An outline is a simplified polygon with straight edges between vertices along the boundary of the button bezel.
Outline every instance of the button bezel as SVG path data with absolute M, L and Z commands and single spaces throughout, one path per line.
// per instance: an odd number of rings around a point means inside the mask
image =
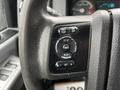
M 64 36 L 60 38 L 59 38 L 56 43 L 55 48 L 55 50 L 58 56 L 63 59 L 68 59 L 72 58 L 72 54 L 76 52 L 77 52 L 77 44 L 75 40 L 70 36 Z M 60 55 L 60 51 L 58 50 L 58 46 L 61 40 L 65 39 L 66 38 L 72 39 L 71 40 L 73 44 L 74 42 L 74 48 L 73 52 L 69 51 L 70 55 L 68 56 L 66 56 Z M 67 42 L 66 44 L 68 44 Z M 61 49 L 61 51 L 62 51 L 62 50 Z M 64 52 L 64 54 L 65 54 L 65 53 Z
M 63 74 L 72 73 L 72 74 L 76 73 L 80 73 L 81 75 L 86 73 L 87 75 L 88 67 L 89 60 L 90 42 L 91 32 L 90 27 L 90 23 L 75 23 L 77 24 L 72 24 L 60 25 L 56 25 L 54 28 L 54 30 L 52 34 L 50 49 L 49 60 L 49 64 L 48 62 L 49 68 L 49 72 L 52 74 Z M 67 59 L 63 59 L 59 58 L 57 54 L 56 55 L 55 47 L 57 40 L 62 37 L 67 36 L 67 35 L 71 37 L 76 41 L 77 45 L 77 52 L 73 54 L 73 57 L 69 59 L 65 60 Z M 56 62 L 61 61 L 71 61 L 69 60 L 74 60 L 76 65 L 75 64 L 74 68 L 61 69 L 57 69 L 55 66 Z M 75 26 L 79 28 L 78 32 L 79 31 L 80 32 L 69 34 L 65 34 L 64 36 L 58 33 L 58 29 L 62 27 L 73 27 Z

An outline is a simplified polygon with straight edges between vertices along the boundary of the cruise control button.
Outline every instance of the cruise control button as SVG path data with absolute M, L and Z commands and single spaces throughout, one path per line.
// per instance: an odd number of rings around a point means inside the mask
M 69 61 L 69 66 L 72 66 L 70 67 L 74 66 L 75 62 L 73 61 Z
M 67 30 L 61 30 L 60 32 L 63 34 L 67 33 Z
M 63 43 L 69 43 L 70 42 L 70 38 L 63 38 L 62 42 L 63 40 Z
M 58 68 L 62 67 L 62 63 L 57 62 L 56 65 L 57 69 Z
M 69 27 L 65 26 L 67 27 L 61 27 L 58 29 L 58 33 L 61 35 L 70 34 L 71 35 L 72 34 L 76 34 L 79 30 L 80 29 L 76 26 L 67 26 Z
M 66 59 L 70 59 L 72 57 L 71 53 L 63 53 L 63 56 L 62 54 L 61 58 Z
M 69 65 L 69 63 L 65 62 L 67 63 L 63 63 L 63 65 L 64 67 L 68 67 Z
M 62 28 L 58 29 L 58 33 L 62 35 L 69 33 L 67 31 L 67 27 L 60 27 Z
M 59 62 L 56 62 L 55 66 L 57 67 L 55 68 L 63 68 L 63 63 L 61 61 L 57 61 Z
M 71 33 L 77 33 L 79 29 L 77 28 L 79 27 L 74 26 L 69 28 L 71 28 Z
M 75 65 L 74 61 L 59 61 L 58 62 L 57 61 L 55 65 L 56 67 L 56 68 L 61 69 L 64 68 L 62 69 L 66 68 L 70 68 L 74 66 Z

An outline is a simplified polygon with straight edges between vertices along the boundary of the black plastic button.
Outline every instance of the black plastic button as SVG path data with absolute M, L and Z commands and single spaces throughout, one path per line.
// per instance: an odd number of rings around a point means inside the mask
M 69 44 L 65 44 L 64 46 L 63 44 L 63 49 L 65 50 L 69 50 L 70 49 L 70 45 Z
M 73 67 L 75 65 L 74 61 L 58 61 L 57 63 L 56 61 L 56 66 L 55 64 L 56 68 L 60 69 L 69 68 Z
M 77 26 L 67 26 L 69 27 L 65 26 L 67 27 L 62 27 L 58 29 L 58 33 L 61 35 L 70 34 L 71 35 L 72 34 L 76 34 L 79 30 Z
M 63 53 L 61 57 L 63 58 L 67 57 L 65 58 L 71 58 L 72 56 L 70 52 L 66 52 L 68 53 Z
M 75 34 L 79 31 L 78 27 L 74 26 L 69 28 L 71 29 L 70 30 L 71 34 Z
M 71 67 L 75 65 L 75 62 L 73 61 L 69 61 L 69 66 Z
M 67 27 L 60 27 L 62 28 L 58 29 L 58 33 L 62 35 L 69 33 L 67 29 Z

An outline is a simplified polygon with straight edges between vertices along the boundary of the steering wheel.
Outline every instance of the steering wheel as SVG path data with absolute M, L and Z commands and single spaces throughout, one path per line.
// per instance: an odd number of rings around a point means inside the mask
M 74 16 L 64 17 L 66 16 L 59 17 L 53 16 L 47 13 L 47 1 L 49 0 L 25 0 L 24 2 L 23 9 L 21 14 L 21 18 L 19 26 L 20 32 L 19 43 L 19 47 L 21 63 L 22 73 L 25 84 L 27 90 L 46 90 L 47 88 L 45 79 L 46 80 L 60 80 L 79 77 L 86 77 L 86 90 L 103 90 L 108 87 L 107 86 L 109 79 L 109 71 L 112 72 L 114 69 L 111 68 L 112 64 L 110 62 L 111 60 L 114 64 L 113 58 L 114 60 L 114 53 L 112 60 L 111 58 L 112 46 L 114 42 L 112 44 L 113 29 L 115 29 L 119 26 L 115 26 L 116 24 L 118 25 L 120 21 L 114 22 L 117 21 L 113 19 L 113 15 L 115 19 L 120 17 L 119 13 L 120 11 L 119 9 L 107 11 L 105 10 L 101 10 L 96 12 L 92 15 L 88 16 Z M 115 74 L 111 77 L 114 82 L 113 76 L 118 76 Z M 113 84 L 109 82 L 109 84 L 114 86 Z M 74 68 L 71 68 L 72 65 L 74 65 Z M 109 89 L 109 90 L 113 90 L 114 89 Z

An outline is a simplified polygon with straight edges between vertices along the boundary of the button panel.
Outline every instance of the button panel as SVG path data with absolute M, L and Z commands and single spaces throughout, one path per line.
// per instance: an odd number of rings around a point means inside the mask
M 81 72 L 79 73 L 86 72 L 87 70 L 88 65 L 89 49 L 90 32 L 90 25 L 87 23 L 79 23 L 81 24 L 76 24 L 60 25 L 56 26 L 53 32 L 51 45 L 50 49 L 49 64 L 49 68 L 51 73 L 56 74 L 68 73 L 72 73 Z

